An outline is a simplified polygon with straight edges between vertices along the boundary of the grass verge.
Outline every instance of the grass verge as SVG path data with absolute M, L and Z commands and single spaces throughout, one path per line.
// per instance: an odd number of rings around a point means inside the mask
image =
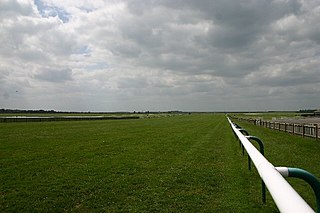
M 260 181 L 256 172 L 247 170 L 247 160 L 242 154 L 224 115 L 204 114 L 198 115 L 189 115 L 152 119 L 106 121 L 56 122 L 30 123 L 0 123 L 0 178 L 1 182 L 0 195 L 0 212 L 32 212 L 65 211 L 148 212 L 277 212 L 275 205 L 270 198 L 265 206 L 261 204 Z

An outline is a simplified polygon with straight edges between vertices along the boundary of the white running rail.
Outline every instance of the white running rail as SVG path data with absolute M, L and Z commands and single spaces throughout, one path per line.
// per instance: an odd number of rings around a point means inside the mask
M 259 152 L 243 134 L 239 131 L 229 118 L 227 118 L 234 132 L 237 136 L 246 150 L 251 159 L 255 166 L 262 180 L 263 180 L 280 212 L 285 213 L 302 213 L 315 212 L 301 197 L 282 176 L 270 162 Z

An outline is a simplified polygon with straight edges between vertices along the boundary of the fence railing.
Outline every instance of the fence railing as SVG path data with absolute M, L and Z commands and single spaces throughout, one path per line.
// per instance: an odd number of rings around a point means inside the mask
M 233 117 L 233 119 L 241 120 L 246 121 L 255 125 L 281 131 L 287 132 L 292 134 L 304 136 L 314 138 L 317 140 L 320 139 L 320 125 L 316 124 L 306 124 L 290 123 L 284 122 L 268 121 L 264 121 L 260 119 L 253 119 Z
M 239 140 L 246 151 L 248 155 L 254 164 L 261 178 L 271 195 L 280 212 L 314 212 L 313 210 L 290 185 L 270 162 L 253 146 L 246 136 L 242 134 L 240 130 L 236 126 L 229 118 L 227 118 L 234 133 Z

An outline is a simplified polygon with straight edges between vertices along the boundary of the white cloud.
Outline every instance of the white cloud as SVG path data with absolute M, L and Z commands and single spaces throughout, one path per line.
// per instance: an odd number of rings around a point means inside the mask
M 246 0 L 236 1 L 214 0 L 154 1 L 126 0 L 120 1 L 54 0 L 0 0 L 0 108 L 42 108 L 64 110 L 94 111 L 141 110 L 168 110 L 172 109 L 191 110 L 248 110 L 318 108 L 320 104 L 319 87 L 320 30 L 318 23 L 320 16 L 320 4 L 318 0 L 308 1 L 286 1 L 280 0 L 270 1 Z

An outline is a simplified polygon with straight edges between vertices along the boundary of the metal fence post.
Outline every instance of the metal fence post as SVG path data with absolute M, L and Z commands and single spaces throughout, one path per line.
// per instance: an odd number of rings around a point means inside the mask
M 259 145 L 259 149 L 261 154 L 264 156 L 264 145 L 263 143 L 258 137 L 254 136 L 246 136 L 246 137 L 249 141 L 252 140 L 256 141 Z M 261 180 L 262 197 L 262 201 L 265 205 L 266 201 L 266 188 L 265 184 L 263 180 Z M 251 159 L 248 153 L 249 166 L 249 170 L 251 170 Z

